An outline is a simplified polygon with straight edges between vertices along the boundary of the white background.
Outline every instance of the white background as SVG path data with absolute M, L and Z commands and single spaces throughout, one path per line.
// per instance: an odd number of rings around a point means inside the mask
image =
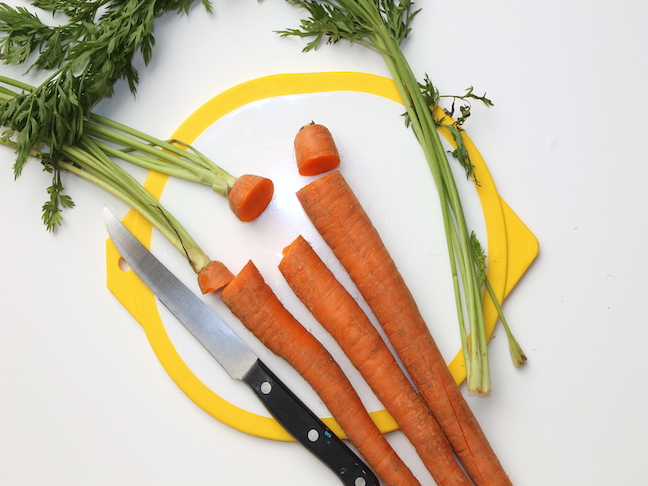
M 648 75 L 645 1 L 546 2 L 424 1 L 404 49 L 418 77 L 427 72 L 443 93 L 459 93 L 471 85 L 494 101 L 493 109 L 476 108 L 467 128 L 488 164 L 501 195 L 540 239 L 539 257 L 506 303 L 505 310 L 530 359 L 522 370 L 511 367 L 501 332 L 490 344 L 494 392 L 489 397 L 467 397 L 515 485 L 646 485 L 645 457 L 648 453 L 648 423 L 643 412 L 647 397 L 644 375 L 647 303 L 644 281 L 648 272 L 644 143 Z M 0 484 L 27 486 L 42 485 L 330 485 L 338 480 L 296 445 L 255 438 L 227 427 L 199 409 L 171 381 L 151 351 L 141 328 L 105 288 L 105 234 L 101 213 L 105 203 L 121 207 L 96 188 L 68 177 L 65 184 L 77 203 L 55 235 L 46 232 L 39 219 L 49 179 L 32 163 L 18 181 L 12 181 L 12 153 L 3 149 L 0 184 Z M 297 25 L 302 13 L 282 1 L 219 0 L 210 16 L 198 5 L 188 17 L 172 15 L 159 21 L 152 64 L 143 69 L 136 99 L 121 82 L 113 99 L 102 102 L 97 111 L 164 138 L 208 99 L 241 82 L 269 74 L 322 71 L 357 71 L 389 76 L 380 55 L 343 43 L 304 54 L 302 40 L 280 38 L 272 31 Z M 403 438 L 396 432 L 388 438 L 429 484 Z M 19 71 L 2 67 L 2 74 L 17 75 Z

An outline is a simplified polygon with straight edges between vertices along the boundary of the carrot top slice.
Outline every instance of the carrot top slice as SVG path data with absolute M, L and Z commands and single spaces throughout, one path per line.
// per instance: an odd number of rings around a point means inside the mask
M 248 222 L 254 220 L 260 216 L 262 212 L 266 209 L 272 198 L 274 193 L 274 185 L 271 180 L 260 176 L 247 174 L 239 177 L 233 185 L 228 195 L 229 204 L 232 211 L 240 221 Z
M 226 266 L 222 262 L 216 261 L 212 261 L 198 273 L 198 282 L 201 292 L 204 294 L 221 290 L 233 280 L 234 276 Z
M 340 163 L 340 157 L 335 142 L 328 128 L 320 124 L 311 123 L 301 128 L 294 139 L 295 155 L 299 174 L 305 176 L 311 176 L 318 175 L 338 167 Z

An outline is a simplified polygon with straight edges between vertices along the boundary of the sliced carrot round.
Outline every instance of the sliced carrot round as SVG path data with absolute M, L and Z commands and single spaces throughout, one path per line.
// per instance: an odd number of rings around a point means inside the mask
M 216 261 L 212 261 L 202 269 L 198 274 L 198 282 L 201 292 L 204 294 L 221 290 L 233 280 L 234 276 L 226 266 L 222 262 Z
M 334 140 L 328 128 L 320 124 L 312 123 L 301 128 L 294 139 L 295 155 L 299 174 L 305 176 L 312 176 L 321 174 L 337 168 L 340 163 L 339 153 Z
M 242 175 L 236 181 L 232 187 L 228 196 L 229 204 L 232 211 L 241 221 L 248 222 L 253 220 L 260 216 L 272 199 L 274 192 L 274 186 L 272 180 L 256 175 Z

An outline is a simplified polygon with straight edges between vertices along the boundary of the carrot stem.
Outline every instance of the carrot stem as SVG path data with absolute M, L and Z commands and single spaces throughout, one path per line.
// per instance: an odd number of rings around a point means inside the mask
M 133 130 L 133 134 L 127 134 L 92 123 L 87 123 L 86 130 L 88 134 L 110 142 L 119 144 L 125 149 L 119 150 L 112 148 L 111 155 L 121 158 L 126 161 L 145 168 L 156 167 L 154 170 L 171 175 L 210 186 L 216 192 L 225 196 L 234 183 L 236 178 L 212 163 L 210 168 L 200 157 L 163 141 L 145 135 L 140 132 Z M 134 150 L 145 154 L 149 157 L 132 157 L 127 150 Z M 109 125 L 123 130 L 131 130 L 123 125 L 113 122 Z M 92 115 L 91 120 L 99 120 L 103 123 L 107 123 L 105 118 Z M 146 136 L 146 142 L 136 139 L 141 136 Z
M 124 150 L 116 148 L 101 141 L 97 140 L 97 145 L 107 154 L 121 159 L 127 162 L 145 169 L 160 172 L 175 177 L 199 183 L 204 183 L 210 176 L 201 173 L 204 169 L 178 167 L 178 164 L 171 164 L 162 159 L 139 156 Z
M 85 180 L 106 191 L 137 211 L 148 221 L 182 254 L 186 257 L 194 271 L 198 273 L 211 262 L 209 258 L 175 217 L 136 180 L 126 171 L 114 162 L 96 145 L 92 139 L 85 137 L 79 143 L 78 147 L 63 146 L 62 153 L 67 160 L 58 160 L 59 168 Z M 32 156 L 45 160 L 49 155 L 32 149 Z M 15 148 L 16 143 L 8 140 L 0 140 L 3 145 Z
M 148 170 L 154 170 L 175 177 L 206 185 L 222 196 L 227 197 L 238 178 L 230 174 L 199 152 L 183 142 L 175 141 L 164 141 L 118 122 L 91 112 L 83 122 L 85 131 L 79 140 L 88 137 L 95 138 L 101 149 L 111 156 Z M 0 82 L 24 91 L 33 92 L 36 88 L 26 83 L 0 75 Z M 19 95 L 3 85 L 0 91 L 0 101 L 6 102 Z
M 387 63 L 395 78 L 402 81 L 397 83 L 401 95 L 406 102 L 406 107 L 415 133 L 425 152 L 427 161 L 436 184 L 440 199 L 445 230 L 448 241 L 450 262 L 453 273 L 456 261 L 461 274 L 462 289 L 455 288 L 455 296 L 459 312 L 463 312 L 463 300 L 467 312 L 470 331 L 469 338 L 467 370 L 467 382 L 469 391 L 490 392 L 490 376 L 484 328 L 481 297 L 477 287 L 477 276 L 470 247 L 470 237 L 457 187 L 430 110 L 420 94 L 417 82 L 397 43 L 391 39 L 385 45 Z
M 515 366 L 518 367 L 524 364 L 527 359 L 526 355 L 511 331 L 507 321 L 492 287 L 488 279 L 486 277 L 485 283 L 486 288 L 495 306 L 508 338 L 509 344 L 509 349 L 511 357 Z

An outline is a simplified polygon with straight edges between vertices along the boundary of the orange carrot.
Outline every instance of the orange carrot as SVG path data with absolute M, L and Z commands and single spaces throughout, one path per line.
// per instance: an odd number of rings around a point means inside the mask
M 198 274 L 198 281 L 201 292 L 204 294 L 221 290 L 223 288 L 230 283 L 234 276 L 224 264 L 218 261 L 212 261 L 202 269 Z
M 313 315 L 334 338 L 353 364 L 360 372 L 385 408 L 394 419 L 413 446 L 438 485 L 468 485 L 472 484 L 456 460 L 450 444 L 427 406 L 405 375 L 381 336 L 356 301 L 336 278 L 304 238 L 300 236 L 284 252 L 284 256 L 279 265 L 279 269 L 292 289 Z
M 229 204 L 232 211 L 241 221 L 248 222 L 257 218 L 266 208 L 272 199 L 274 191 L 274 186 L 271 180 L 260 176 L 252 175 L 243 175 L 238 178 L 231 188 L 228 195 Z
M 455 452 L 473 481 L 480 486 L 498 486 L 511 484 L 505 472 L 450 372 L 429 331 L 410 292 L 375 228 L 354 194 L 340 173 L 336 171 L 320 178 L 300 190 L 297 195 L 308 216 L 347 272 L 376 317 L 413 380 L 447 437 Z
M 252 262 L 248 262 L 237 276 L 221 293 L 222 300 L 248 329 L 270 350 L 287 361 L 312 386 L 352 443 L 384 485 L 418 485 L 419 483 L 405 464 L 401 460 L 374 423 L 348 379 L 334 359 L 318 340 L 301 325 L 280 302 Z
M 338 167 L 340 163 L 340 159 L 338 151 L 330 131 L 324 126 L 313 122 L 300 129 L 296 136 L 294 141 L 295 155 L 299 174 L 305 176 L 310 176 L 322 174 Z

